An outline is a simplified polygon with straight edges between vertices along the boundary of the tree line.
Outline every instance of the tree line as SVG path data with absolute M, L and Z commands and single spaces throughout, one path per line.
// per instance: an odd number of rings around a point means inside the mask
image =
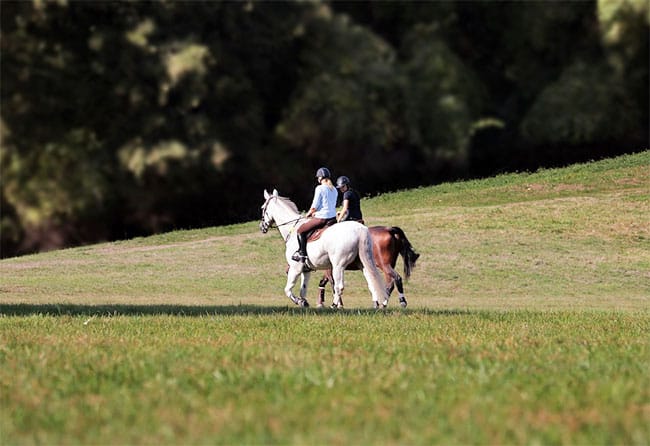
M 262 189 L 274 186 L 306 208 L 313 192 L 315 170 L 324 164 L 336 175 L 347 175 L 364 195 L 451 180 L 561 164 L 648 149 L 648 40 L 650 9 L 646 0 L 563 2 L 470 2 L 226 1 L 2 1 L 1 12 L 1 232 L 3 257 L 45 249 L 143 235 L 175 229 L 227 224 L 258 218 Z

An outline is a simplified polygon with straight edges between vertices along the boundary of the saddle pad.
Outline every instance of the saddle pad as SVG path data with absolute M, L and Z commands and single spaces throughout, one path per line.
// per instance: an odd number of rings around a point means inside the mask
M 328 220 L 328 221 L 325 226 L 316 229 L 309 234 L 306 241 L 310 242 L 318 240 L 324 232 L 326 230 L 331 226 L 336 223 L 336 219 L 335 218 Z

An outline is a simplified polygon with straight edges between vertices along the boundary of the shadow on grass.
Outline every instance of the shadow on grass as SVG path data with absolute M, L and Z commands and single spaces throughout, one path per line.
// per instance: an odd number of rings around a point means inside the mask
M 366 309 L 348 309 L 336 310 L 325 308 L 304 308 L 285 306 L 270 306 L 248 305 L 214 306 L 158 305 L 123 305 L 119 304 L 93 305 L 61 304 L 0 304 L 0 315 L 7 316 L 26 316 L 35 315 L 58 316 L 97 316 L 101 317 L 124 316 L 170 315 L 184 317 L 194 317 L 240 315 L 320 315 L 324 316 L 341 315 L 386 315 L 415 314 L 433 316 L 448 316 L 464 314 L 471 314 L 466 310 L 446 310 L 390 308 L 382 310 Z

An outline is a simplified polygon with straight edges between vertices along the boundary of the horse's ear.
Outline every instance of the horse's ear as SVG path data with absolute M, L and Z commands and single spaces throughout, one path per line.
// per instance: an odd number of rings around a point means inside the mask
M 276 197 L 279 195 L 277 190 L 275 188 L 273 191 L 273 195 Z
M 265 188 L 264 192 L 264 196 L 265 200 L 268 200 L 269 196 L 269 194 L 266 190 Z

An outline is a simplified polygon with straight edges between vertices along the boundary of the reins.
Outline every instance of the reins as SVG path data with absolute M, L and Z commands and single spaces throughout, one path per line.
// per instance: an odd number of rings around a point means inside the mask
M 292 223 L 294 223 L 293 229 L 302 218 L 303 217 L 299 217 L 296 219 L 287 221 L 287 222 L 278 225 L 276 222 L 276 227 L 279 229 L 280 226 L 283 226 Z M 285 244 L 288 243 L 290 237 L 293 232 L 291 229 L 284 240 Z
M 272 224 L 271 222 L 268 226 L 269 229 L 275 228 L 279 228 L 278 229 L 282 226 L 284 226 L 293 223 L 295 227 L 299 221 L 304 217 L 300 216 L 296 218 L 279 224 L 273 219 Z M 267 214 L 267 212 L 268 200 L 265 204 L 263 208 L 263 216 Z M 293 231 L 290 231 L 286 238 L 284 240 L 286 245 L 290 237 L 290 236 Z
M 281 226 L 288 225 L 286 224 L 294 223 L 294 227 L 296 223 L 303 218 L 302 216 L 292 220 L 290 220 L 284 223 L 279 224 L 275 223 L 275 227 L 278 228 Z

